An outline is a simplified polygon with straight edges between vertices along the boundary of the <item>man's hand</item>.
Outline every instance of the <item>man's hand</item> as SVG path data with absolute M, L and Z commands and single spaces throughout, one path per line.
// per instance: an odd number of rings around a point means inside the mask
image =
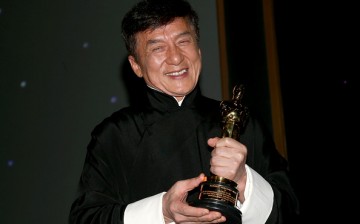
M 217 137 L 208 139 L 208 145 L 214 148 L 211 153 L 212 159 L 211 157 L 210 164 L 211 166 L 210 171 L 214 174 L 232 180 L 238 184 L 237 188 L 239 191 L 239 198 L 240 202 L 244 202 L 244 192 L 247 178 L 246 171 L 245 167 L 247 154 L 247 150 L 246 146 L 241 143 L 233 138 L 228 137 L 220 138 Z
M 204 174 L 201 174 L 197 177 L 193 178 L 176 182 L 163 197 L 163 214 L 166 223 L 176 222 L 174 223 L 184 223 L 188 224 L 193 223 L 220 223 L 226 221 L 225 217 L 221 215 L 221 213 L 214 211 L 209 211 L 208 209 L 189 206 L 186 201 L 187 196 L 188 192 L 199 186 L 199 184 L 203 182 L 205 177 Z

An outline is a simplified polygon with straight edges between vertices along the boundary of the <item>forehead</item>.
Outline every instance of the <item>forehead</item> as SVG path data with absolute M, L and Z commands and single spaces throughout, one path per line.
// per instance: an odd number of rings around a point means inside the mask
M 195 32 L 190 23 L 184 18 L 176 18 L 170 23 L 166 25 L 153 29 L 148 29 L 142 32 L 139 32 L 136 36 L 137 40 L 140 41 L 144 41 L 146 42 L 153 39 L 169 38 L 173 38 L 186 33 L 189 34 L 195 34 Z

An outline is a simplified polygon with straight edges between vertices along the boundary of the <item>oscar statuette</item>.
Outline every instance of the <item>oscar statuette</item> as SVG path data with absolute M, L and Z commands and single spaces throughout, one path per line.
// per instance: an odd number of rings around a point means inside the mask
M 203 182 L 200 187 L 200 193 L 197 200 L 193 203 L 193 206 L 207 208 L 210 210 L 218 211 L 227 218 L 225 223 L 230 224 L 242 224 L 241 211 L 236 206 L 238 198 L 239 192 L 237 189 L 237 183 L 229 179 L 212 174 L 212 175 Z M 244 89 L 244 85 L 236 85 L 233 90 L 233 98 L 229 101 L 222 101 L 220 105 L 222 120 L 222 137 L 230 137 L 239 140 L 240 134 L 246 123 L 248 116 L 248 111 L 247 107 L 243 106 L 241 101 L 243 97 Z

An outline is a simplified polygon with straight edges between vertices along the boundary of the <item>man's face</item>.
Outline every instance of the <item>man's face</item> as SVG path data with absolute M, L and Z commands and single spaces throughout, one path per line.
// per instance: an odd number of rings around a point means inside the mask
M 191 26 L 182 18 L 177 18 L 172 23 L 154 30 L 147 30 L 136 35 L 137 44 L 136 49 L 138 61 L 133 56 L 129 56 L 129 61 L 133 70 L 137 76 L 142 77 L 148 85 L 162 91 L 167 94 L 175 97 L 179 100 L 194 89 L 198 81 L 202 64 L 201 59 L 201 52 L 198 46 L 195 33 Z

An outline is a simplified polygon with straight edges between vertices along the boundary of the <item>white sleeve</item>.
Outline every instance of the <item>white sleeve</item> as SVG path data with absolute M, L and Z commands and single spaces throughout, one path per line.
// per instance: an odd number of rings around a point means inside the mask
M 244 195 L 245 195 L 245 202 L 241 205 L 240 210 L 242 213 L 242 224 L 264 224 L 269 216 L 271 212 L 274 198 L 274 194 L 271 186 L 264 178 L 251 168 L 246 165 L 247 179 Z
M 242 224 L 264 224 L 269 216 L 272 209 L 274 193 L 269 183 L 255 171 L 246 165 L 247 177 L 247 181 L 244 194 L 245 194 L 245 200 L 239 209 L 242 213 Z M 162 199 L 165 192 L 163 192 L 158 194 L 138 201 L 130 204 L 126 208 L 124 214 L 124 224 L 141 224 L 146 223 L 163 224 L 165 223 L 162 211 Z
M 141 224 L 148 223 L 159 224 L 163 224 L 165 223 L 162 211 L 162 199 L 165 192 L 163 192 L 156 195 L 146 198 L 143 199 L 130 204 L 126 207 L 124 214 L 124 224 Z

